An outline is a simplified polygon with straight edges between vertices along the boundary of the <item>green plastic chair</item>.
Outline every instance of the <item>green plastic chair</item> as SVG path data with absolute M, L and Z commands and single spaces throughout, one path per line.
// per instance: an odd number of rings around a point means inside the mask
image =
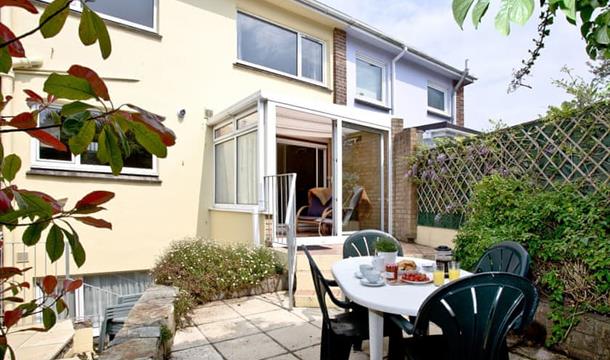
M 349 235 L 345 241 L 343 247 L 343 258 L 366 256 L 371 256 L 375 255 L 375 244 L 382 239 L 388 239 L 392 241 L 397 245 L 398 251 L 398 256 L 403 256 L 403 251 L 399 241 L 390 234 L 377 230 L 361 230 Z
M 522 276 L 526 276 L 529 270 L 530 262 L 530 255 L 524 247 L 518 243 L 511 241 L 505 241 L 496 244 L 489 248 L 480 259 L 473 272 L 475 273 L 490 272 L 506 272 Z
M 414 323 L 409 322 L 405 318 L 395 315 L 391 317 L 392 321 L 413 337 L 402 339 L 403 346 L 398 348 L 401 354 L 393 354 L 393 357 L 405 357 L 410 360 L 430 359 L 441 360 L 484 360 L 509 359 L 505 341 L 508 331 L 516 324 L 527 325 L 532 320 L 528 315 L 534 313 L 539 301 L 538 293 L 533 283 L 524 277 L 508 273 L 491 272 L 478 274 L 463 278 L 439 288 L 424 301 Z M 443 335 L 427 335 L 430 321 L 441 328 Z

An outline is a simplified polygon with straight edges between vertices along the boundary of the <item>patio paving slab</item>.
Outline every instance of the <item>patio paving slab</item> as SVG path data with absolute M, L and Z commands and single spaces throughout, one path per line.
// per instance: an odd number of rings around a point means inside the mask
M 230 306 L 225 304 L 219 301 L 218 304 L 213 306 L 208 306 L 200 307 L 194 310 L 192 320 L 197 325 L 219 321 L 240 318 L 240 314 L 234 311 Z
M 244 301 L 238 302 L 234 302 L 228 303 L 231 308 L 241 315 L 245 316 L 250 315 L 276 310 L 279 308 L 276 304 L 257 298 L 251 298 Z
M 242 337 L 260 332 L 261 331 L 245 319 L 230 319 L 232 320 L 227 320 L 216 322 L 199 325 L 198 327 L 203 334 L 209 341 L 213 343 L 236 338 Z
M 74 329 L 70 320 L 61 320 L 51 329 L 47 332 L 26 331 L 8 335 L 8 342 L 13 348 L 16 354 L 16 358 L 20 360 L 40 360 L 53 359 L 67 346 L 74 336 Z M 24 327 L 30 327 L 33 325 L 28 325 Z M 18 331 L 18 328 L 13 329 Z
M 260 360 L 285 353 L 287 351 L 265 334 L 261 333 L 244 337 L 215 344 L 215 346 L 218 350 L 226 359 L 239 360 Z
M 203 345 L 205 346 L 196 347 L 184 350 L 172 352 L 170 359 L 175 360 L 189 360 L 193 359 L 208 360 L 223 360 L 222 356 L 210 345 Z
M 192 326 L 177 331 L 174 337 L 172 349 L 175 351 L 182 350 L 209 344 L 208 341 L 197 327 Z
M 289 350 L 296 350 L 313 346 L 313 345 L 320 344 L 321 340 L 321 331 L 319 328 L 308 323 L 303 323 L 305 324 L 295 326 L 288 329 L 283 328 L 274 330 L 267 333 L 270 336 L 276 341 Z
M 262 330 L 267 331 L 280 328 L 297 326 L 305 323 L 307 321 L 291 313 L 286 309 L 280 309 L 274 311 L 263 313 L 246 316 L 249 321 L 253 323 Z

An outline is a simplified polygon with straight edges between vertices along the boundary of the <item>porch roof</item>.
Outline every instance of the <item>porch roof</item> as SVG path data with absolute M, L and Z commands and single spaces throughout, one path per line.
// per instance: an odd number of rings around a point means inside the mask
M 374 125 L 389 130 L 391 129 L 391 115 L 368 110 L 329 103 L 307 101 L 299 98 L 276 94 L 266 91 L 260 90 L 237 102 L 212 117 L 208 123 L 209 126 L 213 126 L 225 120 L 230 117 L 238 115 L 244 111 L 256 106 L 260 102 L 273 102 L 280 106 L 284 105 L 296 110 L 300 110 L 335 119 L 338 118 L 355 121 L 359 123 Z

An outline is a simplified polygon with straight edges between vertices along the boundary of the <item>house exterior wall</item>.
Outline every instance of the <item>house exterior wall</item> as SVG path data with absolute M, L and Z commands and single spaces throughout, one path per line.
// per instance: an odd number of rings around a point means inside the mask
M 391 85 L 392 73 L 391 64 L 393 59 L 399 54 L 400 50 L 391 51 L 383 49 L 348 33 L 347 40 L 347 105 L 387 113 L 391 112 Z M 442 121 L 450 121 L 451 117 L 436 114 L 428 111 L 427 100 L 427 85 L 431 82 L 448 90 L 449 97 L 447 100 L 448 104 L 452 104 L 452 97 L 453 80 L 403 57 L 396 64 L 395 102 L 393 116 L 404 119 L 404 127 L 410 127 Z M 358 56 L 363 56 L 384 64 L 384 90 L 386 95 L 384 99 L 384 106 L 369 104 L 356 99 L 356 60 Z M 461 112 L 463 120 L 463 96 L 462 102 L 457 104 L 462 106 Z
M 210 211 L 213 206 L 213 179 L 211 131 L 206 124 L 204 109 L 219 112 L 229 105 L 261 89 L 319 102 L 332 103 L 332 68 L 330 62 L 333 46 L 333 24 L 318 21 L 287 2 L 252 1 L 232 0 L 211 0 L 207 1 L 159 1 L 159 33 L 155 34 L 108 23 L 114 51 L 108 61 L 102 61 L 97 45 L 85 48 L 78 40 L 78 17 L 70 15 L 63 31 L 54 39 L 44 40 L 37 34 L 23 41 L 29 57 L 43 59 L 42 69 L 17 71 L 13 92 L 14 99 L 6 114 L 27 111 L 23 89 L 31 89 L 42 92 L 43 83 L 49 72 L 66 70 L 75 62 L 95 69 L 106 81 L 115 104 L 130 102 L 167 117 L 165 124 L 177 134 L 177 144 L 168 150 L 168 157 L 158 161 L 158 182 L 143 182 L 110 177 L 92 178 L 27 175 L 32 153 L 30 138 L 24 134 L 2 135 L 5 153 L 18 153 L 23 159 L 23 169 L 15 181 L 20 187 L 45 191 L 59 198 L 68 197 L 71 204 L 92 190 L 101 189 L 115 192 L 116 196 L 101 215 L 113 224 L 112 232 L 75 224 L 87 253 L 87 261 L 81 269 L 72 268 L 73 273 L 98 273 L 149 269 L 170 241 L 188 236 L 214 237 L 231 228 L 223 225 L 232 216 L 238 220 L 242 215 L 215 214 Z M 236 13 L 238 8 L 323 40 L 326 45 L 326 84 L 322 87 L 235 65 L 237 57 Z M 11 10 L 14 33 L 22 33 L 36 26 L 38 19 L 19 9 Z M 7 242 L 20 242 L 21 232 L 5 233 Z M 227 241 L 241 238 L 242 226 L 226 237 Z M 251 214 L 242 229 L 252 235 Z M 176 112 L 181 109 L 187 110 L 184 119 L 178 119 Z M 6 18 L 7 12 L 3 7 L 2 14 Z

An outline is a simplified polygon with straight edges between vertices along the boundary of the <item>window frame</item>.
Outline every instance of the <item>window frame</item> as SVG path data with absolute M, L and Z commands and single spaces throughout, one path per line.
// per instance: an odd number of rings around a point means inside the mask
M 387 64 L 381 60 L 373 58 L 365 54 L 357 53 L 355 59 L 355 92 L 354 96 L 356 100 L 363 102 L 381 106 L 387 106 L 387 89 L 386 68 Z M 381 100 L 363 95 L 359 94 L 358 87 L 358 60 L 380 68 L 381 70 Z
M 159 17 L 159 0 L 153 0 L 153 27 L 149 27 L 138 23 L 133 22 L 110 15 L 105 14 L 100 12 L 95 11 L 100 17 L 106 20 L 129 27 L 157 34 L 159 33 L 158 29 Z M 70 9 L 78 12 L 82 12 L 82 5 L 80 1 L 75 1 L 70 4 Z M 51 0 L 39 0 L 45 3 L 51 3 Z
M 30 168 L 34 169 L 55 170 L 98 173 L 107 174 L 113 174 L 109 165 L 80 164 L 80 159 L 81 155 L 75 155 L 71 153 L 71 160 L 62 160 L 44 159 L 40 158 L 40 144 L 39 140 L 35 138 L 31 138 L 31 161 Z M 158 166 L 158 159 L 155 155 L 151 154 L 152 158 L 152 168 L 150 169 L 128 167 L 124 166 L 119 175 L 131 175 L 152 176 L 159 177 Z M 50 106 L 47 110 L 59 110 L 57 106 Z M 38 114 L 36 119 L 38 126 L 40 123 L 40 114 Z
M 213 192 L 212 192 L 214 208 L 217 209 L 251 210 L 258 209 L 258 200 L 252 204 L 242 204 L 238 203 L 238 182 L 237 178 L 238 170 L 238 138 L 259 131 L 258 122 L 253 123 L 239 129 L 237 126 L 238 121 L 254 114 L 258 114 L 257 108 L 251 108 L 233 116 L 229 119 L 216 124 L 212 129 L 213 145 L 213 154 L 212 158 L 213 162 Z M 233 141 L 234 158 L 233 167 L 234 176 L 232 180 L 234 193 L 234 198 L 233 203 L 218 203 L 216 200 L 216 145 L 224 143 L 229 141 Z M 215 138 L 215 133 L 218 128 L 221 128 L 229 124 L 233 124 L 233 131 L 227 134 Z M 256 168 L 257 178 L 260 176 L 257 164 Z M 259 148 L 258 137 L 257 139 L 257 153 Z M 257 183 L 257 192 L 259 191 Z M 257 156 L 257 162 L 259 161 Z
M 236 42 L 236 62 L 251 67 L 288 77 L 298 80 L 325 87 L 328 81 L 327 70 L 328 66 L 327 45 L 326 41 L 295 29 L 278 23 L 263 17 L 241 9 L 237 9 L 236 24 L 237 41 Z M 287 31 L 297 34 L 297 61 L 296 66 L 297 74 L 295 75 L 258 64 L 241 59 L 240 43 L 241 43 L 238 19 L 239 13 L 243 14 L 250 17 Z M 322 46 L 322 80 L 318 81 L 304 76 L 302 74 L 302 38 L 318 43 Z
M 451 116 L 451 110 L 450 93 L 449 89 L 444 86 L 434 82 L 428 81 L 426 91 L 426 104 L 428 112 L 443 116 Z M 429 88 L 436 90 L 444 94 L 444 111 L 431 106 L 428 103 L 428 98 Z

